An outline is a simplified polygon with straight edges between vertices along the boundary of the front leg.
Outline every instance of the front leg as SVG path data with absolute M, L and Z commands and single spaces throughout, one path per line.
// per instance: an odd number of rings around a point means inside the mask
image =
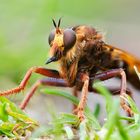
M 5 96 L 18 93 L 23 90 L 24 90 L 27 84 L 27 83 L 29 80 L 32 74 L 32 73 L 36 73 L 49 77 L 57 78 L 61 78 L 58 71 L 44 68 L 42 67 L 33 67 L 29 69 L 25 75 L 19 86 L 10 90 L 4 91 L 0 91 L 0 96 Z

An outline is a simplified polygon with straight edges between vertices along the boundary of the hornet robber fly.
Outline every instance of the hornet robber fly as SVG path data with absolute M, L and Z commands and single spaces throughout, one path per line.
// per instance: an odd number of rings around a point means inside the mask
M 109 89 L 114 94 L 120 94 L 120 97 L 124 96 L 127 94 L 131 95 L 126 85 L 126 78 L 135 88 L 140 89 L 140 83 L 136 74 L 134 70 L 134 64 L 140 71 L 140 60 L 128 53 L 120 49 L 114 47 L 105 43 L 101 34 L 93 28 L 85 25 L 81 25 L 70 28 L 65 29 L 61 29 L 60 26 L 61 19 L 59 19 L 58 24 L 53 20 L 53 24 L 55 28 L 50 34 L 48 40 L 50 47 L 50 57 L 47 61 L 46 64 L 53 62 L 58 62 L 60 66 L 60 70 L 58 71 L 52 69 L 48 69 L 43 67 L 33 67 L 28 70 L 24 77 L 19 86 L 10 90 L 0 92 L 0 96 L 5 96 L 17 93 L 25 89 L 28 81 L 33 73 L 37 73 L 45 76 L 46 78 L 36 81 L 20 105 L 21 109 L 24 109 L 32 96 L 40 85 L 54 86 L 59 87 L 69 87 L 73 88 L 73 93 L 76 97 L 79 90 L 81 93 L 81 99 L 78 106 L 75 110 L 81 122 L 84 118 L 84 108 L 86 104 L 87 96 L 88 92 L 97 92 L 93 86 L 94 81 L 98 79 L 102 81 L 115 77 L 121 77 L 121 84 L 119 89 Z M 122 107 L 128 114 L 133 115 L 133 113 L 131 109 L 123 98 L 121 98 L 120 103 Z

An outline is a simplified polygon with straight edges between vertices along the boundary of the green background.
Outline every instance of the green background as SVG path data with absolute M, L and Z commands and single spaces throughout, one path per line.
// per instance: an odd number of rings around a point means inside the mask
M 24 75 L 29 68 L 33 66 L 40 66 L 48 67 L 57 69 L 57 65 L 51 64 L 46 66 L 45 63 L 49 55 L 48 35 L 53 28 L 52 19 L 53 18 L 57 21 L 61 16 L 62 18 L 61 28 L 65 28 L 81 24 L 85 24 L 90 25 L 94 27 L 105 35 L 105 39 L 107 43 L 128 51 L 140 58 L 140 18 L 139 14 L 140 12 L 140 0 L 0 0 L 0 90 L 9 89 L 18 85 L 22 79 Z M 29 82 L 29 86 L 38 79 L 42 77 L 34 74 Z M 38 104 L 34 102 L 34 106 L 38 107 Z
M 118 47 L 127 49 L 136 53 L 133 48 L 138 48 L 136 46 L 132 46 L 136 41 L 140 44 L 138 35 L 140 36 L 140 29 L 139 25 L 140 21 L 139 12 L 139 8 L 140 2 L 135 0 L 83 0 L 79 1 L 73 0 L 12 0 L 0 0 L 0 79 L 0 84 L 5 78 L 3 77 L 8 77 L 8 80 L 19 83 L 22 77 L 26 70 L 32 66 L 43 65 L 47 59 L 49 50 L 48 39 L 48 35 L 53 27 L 51 19 L 53 18 L 57 20 L 62 17 L 61 27 L 64 28 L 71 26 L 82 24 L 86 24 L 91 25 L 106 34 L 106 38 L 107 42 L 114 45 Z M 128 39 L 131 38 L 131 40 Z

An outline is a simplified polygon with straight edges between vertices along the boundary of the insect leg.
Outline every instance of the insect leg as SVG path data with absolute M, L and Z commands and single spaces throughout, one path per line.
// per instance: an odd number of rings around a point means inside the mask
M 129 107 L 124 99 L 124 98 L 126 95 L 127 88 L 126 87 L 126 75 L 123 69 L 119 68 L 120 69 L 114 69 L 102 72 L 103 73 L 99 73 L 93 76 L 93 78 L 91 75 L 90 79 L 98 79 L 102 81 L 118 76 L 121 76 L 121 80 L 120 93 L 120 103 L 122 107 L 124 110 L 125 111 L 132 116 L 133 114 L 133 113 L 130 107 Z
M 32 74 L 33 73 L 37 73 L 48 77 L 59 78 L 60 78 L 59 72 L 55 70 L 48 69 L 41 67 L 33 67 L 29 69 L 25 75 L 19 86 L 15 88 L 5 91 L 0 91 L 0 96 L 5 96 L 18 93 L 23 90 L 24 90 L 26 86 L 28 81 L 30 78 Z
M 120 95 L 120 88 L 112 88 L 108 87 L 109 92 L 113 95 Z M 133 100 L 132 91 L 131 93 L 130 89 L 127 88 L 126 91 L 127 96 L 128 94 Z M 98 92 L 94 87 L 90 87 L 90 88 L 89 92 L 93 92 L 98 94 Z
M 119 89 L 117 88 L 108 88 L 109 92 L 114 95 L 120 95 L 120 87 Z M 132 94 L 132 92 L 128 89 L 126 89 L 126 94 L 129 95 L 134 101 Z M 94 88 L 90 88 L 90 90 L 88 91 L 93 92 L 98 94 L 98 91 Z M 131 116 L 130 112 L 129 114 L 128 112 L 128 116 Z
M 37 89 L 40 85 L 54 86 L 61 87 L 68 87 L 69 86 L 63 79 L 49 78 L 45 78 L 37 81 L 36 82 L 32 87 L 28 93 L 25 97 L 20 105 L 21 110 L 22 109 L 26 109 L 25 108 L 27 105 L 29 101 L 34 94 Z
M 71 90 L 74 90 L 72 92 L 73 96 L 78 97 L 78 91 L 76 87 L 75 87 Z M 76 110 L 77 106 L 78 105 L 73 104 L 73 112 Z
M 80 121 L 83 121 L 84 119 L 84 108 L 86 104 L 87 96 L 88 92 L 89 80 L 89 76 L 86 74 L 84 73 L 80 75 L 80 80 L 84 83 L 82 88 L 82 92 L 81 99 L 75 112 L 77 112 L 78 118 L 79 116 Z
M 117 89 L 114 88 L 114 89 L 109 88 L 109 91 L 114 95 L 119 95 L 120 93 L 120 89 L 115 88 Z M 130 89 L 127 88 L 126 91 L 127 96 L 128 95 L 133 99 L 132 93 Z

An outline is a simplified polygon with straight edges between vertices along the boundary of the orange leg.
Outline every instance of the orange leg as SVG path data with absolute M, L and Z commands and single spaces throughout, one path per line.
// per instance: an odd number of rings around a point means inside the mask
M 33 73 L 37 73 L 48 77 L 59 78 L 60 78 L 60 76 L 58 72 L 54 70 L 46 69 L 42 67 L 33 67 L 29 69 L 25 75 L 19 86 L 10 90 L 4 91 L 1 92 L 0 90 L 0 96 L 5 96 L 18 93 L 23 90 L 24 90 L 26 86 L 28 81 L 30 78 L 32 74 Z
M 80 78 L 83 83 L 82 92 L 81 91 L 82 96 L 81 94 L 81 99 L 76 110 L 75 111 L 77 114 L 81 122 L 82 121 L 83 121 L 85 117 L 84 116 L 84 109 L 86 105 L 87 96 L 88 92 L 89 82 L 89 78 L 88 74 L 82 74 L 81 73 Z

